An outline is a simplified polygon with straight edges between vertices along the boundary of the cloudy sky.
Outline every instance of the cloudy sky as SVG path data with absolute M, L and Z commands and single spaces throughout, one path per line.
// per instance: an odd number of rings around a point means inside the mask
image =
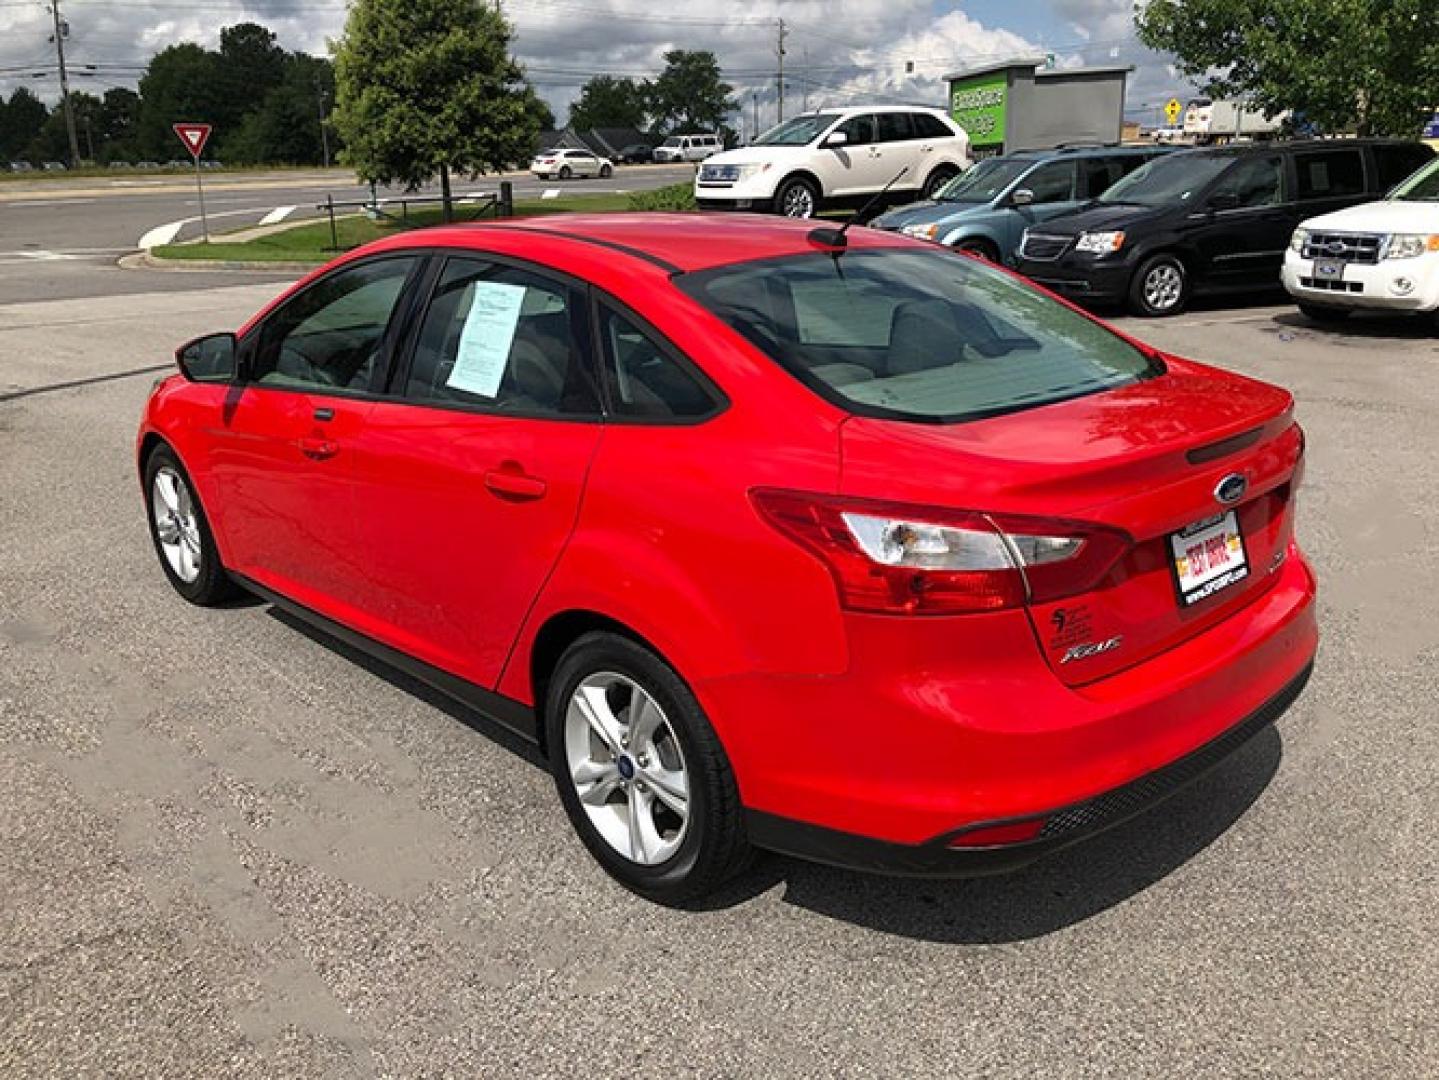
M 600 72 L 640 77 L 658 72 L 662 52 L 674 47 L 711 49 L 745 104 L 746 126 L 757 95 L 763 127 L 774 121 L 776 19 L 782 16 L 790 30 L 787 42 L 787 110 L 866 99 L 942 103 L 944 74 L 1021 55 L 1053 53 L 1061 65 L 1134 64 L 1129 93 L 1130 117 L 1153 122 L 1162 101 L 1191 93 L 1163 60 L 1136 43 L 1132 26 L 1133 0 L 785 0 L 723 4 L 703 0 L 501 0 L 516 29 L 515 51 L 561 120 L 585 78 Z M 60 0 L 69 29 L 67 52 L 76 88 L 96 92 L 109 85 L 134 85 L 148 56 L 166 45 L 189 40 L 215 48 L 221 26 L 252 19 L 274 29 L 285 47 L 321 54 L 343 28 L 346 0 Z M 57 96 L 49 0 L 0 0 L 0 93 L 25 84 L 50 101 Z

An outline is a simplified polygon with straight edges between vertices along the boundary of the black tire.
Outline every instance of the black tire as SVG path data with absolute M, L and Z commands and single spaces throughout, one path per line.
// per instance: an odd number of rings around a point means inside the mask
M 601 165 L 600 174 L 600 178 L 605 179 L 609 179 L 613 173 L 613 167 L 608 164 Z
M 927 177 L 922 190 L 922 197 L 927 200 L 933 199 L 937 190 L 958 174 L 958 170 L 950 166 L 937 166 Z
M 145 463 L 144 476 L 144 501 L 151 539 L 163 571 L 172 586 L 184 599 L 199 606 L 214 606 L 234 596 L 239 590 L 223 567 L 206 514 L 187 471 L 168 445 L 161 444 L 152 451 Z M 185 581 L 173 568 L 161 540 L 154 504 L 157 475 L 166 468 L 176 475 L 184 484 L 193 508 L 199 543 L 199 572 L 193 581 Z
M 819 210 L 820 192 L 813 182 L 802 176 L 787 178 L 777 190 L 774 197 L 774 212 L 781 215 L 798 219 L 812 219 Z
M 1130 308 L 1135 314 L 1146 317 L 1165 317 L 1182 313 L 1189 299 L 1191 284 L 1187 268 L 1179 257 L 1171 253 L 1158 253 L 1143 261 L 1131 280 L 1128 299 Z
M 560 168 L 558 175 L 561 180 L 567 180 L 571 178 L 572 174 L 570 167 L 566 165 Z
M 560 800 L 582 842 L 603 868 L 622 885 L 649 900 L 668 905 L 681 905 L 707 894 L 744 869 L 751 855 L 737 785 L 726 754 L 693 694 L 671 667 L 639 642 L 615 633 L 593 632 L 580 637 L 563 654 L 548 682 L 544 714 L 549 762 Z M 582 680 L 605 673 L 619 674 L 639 685 L 660 706 L 679 746 L 688 780 L 688 825 L 676 850 L 664 861 L 651 866 L 630 860 L 604 839 L 582 806 L 568 763 L 565 728 L 570 701 Z
M 979 238 L 966 238 L 959 241 L 954 245 L 956 250 L 974 255 L 987 261 L 998 264 L 1001 260 L 997 248 L 989 241 Z
M 1303 303 L 1299 303 L 1298 308 L 1303 315 L 1313 321 L 1328 324 L 1340 323 L 1348 319 L 1351 313 L 1348 309 Z

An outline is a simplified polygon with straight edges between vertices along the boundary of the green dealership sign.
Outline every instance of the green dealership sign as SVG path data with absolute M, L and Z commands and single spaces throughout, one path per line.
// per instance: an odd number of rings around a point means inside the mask
M 971 146 L 977 147 L 998 146 L 1004 143 L 1008 81 L 1007 73 L 999 72 L 976 77 L 971 80 L 954 80 L 950 86 L 951 117 L 969 134 Z

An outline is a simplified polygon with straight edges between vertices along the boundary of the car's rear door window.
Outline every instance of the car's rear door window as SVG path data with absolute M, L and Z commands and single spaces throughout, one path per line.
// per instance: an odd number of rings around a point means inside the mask
M 420 326 L 402 391 L 408 400 L 538 416 L 588 416 L 598 414 L 598 400 L 582 347 L 584 299 L 573 286 L 519 267 L 470 258 L 451 258 L 446 262 Z
M 386 333 L 401 293 L 418 260 L 412 257 L 394 257 L 375 260 L 339 270 L 315 282 L 267 318 L 260 331 L 259 343 L 249 363 L 249 379 L 260 386 L 309 391 L 369 392 L 382 365 Z
M 1141 351 L 1097 323 L 995 269 L 942 250 L 894 249 L 852 251 L 837 258 L 819 252 L 699 272 L 676 278 L 677 285 L 822 396 L 853 412 L 929 422 L 949 422 L 1020 410 L 1127 384 L 1162 371 Z
M 722 407 L 724 399 L 711 383 L 687 362 L 680 359 L 672 347 L 638 321 L 607 303 L 599 306 L 599 335 L 604 356 L 604 373 L 608 391 L 608 408 L 615 416 L 660 422 L 692 422 L 713 415 Z

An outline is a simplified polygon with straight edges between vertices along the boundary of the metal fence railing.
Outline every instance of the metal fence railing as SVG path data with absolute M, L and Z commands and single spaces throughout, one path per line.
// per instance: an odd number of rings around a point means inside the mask
M 316 209 L 326 213 L 330 230 L 332 251 L 341 250 L 338 241 L 337 214 L 360 212 L 374 219 L 388 219 L 409 228 L 411 207 L 440 206 L 444 199 L 438 195 L 386 197 L 351 200 L 336 200 L 327 193 L 326 201 L 316 204 Z M 457 192 L 451 197 L 459 220 L 478 220 L 486 217 L 497 218 L 511 217 L 514 213 L 513 184 L 509 181 L 500 181 L 497 190 Z M 462 207 L 467 216 L 458 217 Z

